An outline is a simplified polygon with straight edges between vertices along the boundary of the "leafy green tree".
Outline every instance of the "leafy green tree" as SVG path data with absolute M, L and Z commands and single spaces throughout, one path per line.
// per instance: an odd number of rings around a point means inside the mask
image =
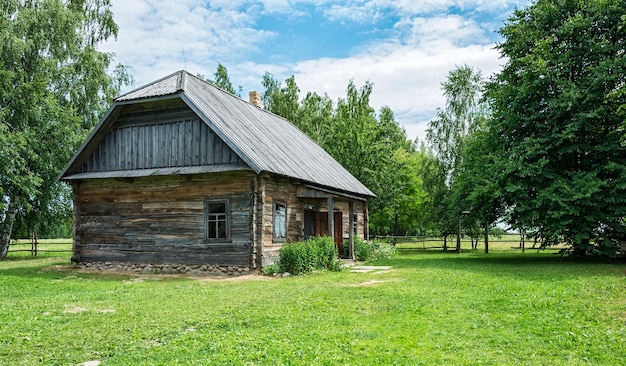
M 211 83 L 220 88 L 236 96 L 241 97 L 243 88 L 239 85 L 236 90 L 235 88 L 230 80 L 227 69 L 222 63 L 218 63 L 217 69 L 214 75 L 214 79 Z
M 417 175 L 421 161 L 418 157 L 412 156 L 415 152 L 403 129 L 398 125 L 390 108 L 384 106 L 377 116 L 369 101 L 373 85 L 367 81 L 359 90 L 351 80 L 346 91 L 346 98 L 339 99 L 329 141 L 325 147 L 343 166 L 378 196 L 370 202 L 371 231 L 383 234 L 391 234 L 406 233 L 416 229 L 420 219 L 422 205 L 425 198 L 420 179 Z
M 227 68 L 222 63 L 218 63 L 215 73 L 213 75 L 214 79 L 207 77 L 203 74 L 199 73 L 196 74 L 197 77 L 208 82 L 213 85 L 236 96 L 241 98 L 243 89 L 243 88 L 240 84 L 236 89 L 230 79 Z
M 313 92 L 308 92 L 301 102 L 294 123 L 304 132 L 321 146 L 325 146 L 331 143 L 328 139 L 333 120 L 334 108 L 332 100 L 327 95 L 321 96 Z
M 391 233 L 395 235 L 412 234 L 425 234 L 425 215 L 424 204 L 427 198 L 423 185 L 422 177 L 418 174 L 423 163 L 424 156 L 416 151 L 398 148 L 394 153 L 386 169 L 384 182 L 388 183 L 389 193 L 379 186 L 384 195 L 374 202 L 377 209 L 373 212 L 371 219 L 372 230 L 377 233 Z
M 423 188 L 426 193 L 426 199 L 424 203 L 425 219 L 424 219 L 426 235 L 443 235 L 447 240 L 447 236 L 456 232 L 456 212 L 452 208 L 451 193 L 451 189 L 448 183 L 448 172 L 441 160 L 436 157 L 432 151 L 422 146 L 421 150 L 424 157 L 423 162 L 420 166 L 418 175 L 422 178 Z
M 265 88 L 262 98 L 265 109 L 271 112 L 281 116 L 300 127 L 300 125 L 297 120 L 297 115 L 300 107 L 299 102 L 299 96 L 300 90 L 295 81 L 295 77 L 293 75 L 285 80 L 285 87 L 281 86 L 282 84 L 269 73 L 266 72 L 263 77 L 262 83 Z
M 45 0 L 35 1 L 3 0 L 0 4 L 0 120 L 0 207 L 0 258 L 5 258 L 17 212 L 28 213 L 34 206 L 43 211 L 53 210 L 58 191 L 56 177 L 85 135 L 95 124 L 111 98 L 118 90 L 119 82 L 128 81 L 124 67 L 115 68 L 118 79 L 106 73 L 112 62 L 112 55 L 97 51 L 96 45 L 116 34 L 118 29 L 114 21 L 109 0 Z
M 39 199 L 31 201 L 29 209 L 19 213 L 16 217 L 13 230 L 15 238 L 29 238 L 33 232 L 37 233 L 39 238 L 64 238 L 71 237 L 73 228 L 72 190 L 69 185 L 56 183 L 45 193 L 49 193 L 50 197 L 39 197 Z
M 480 102 L 483 82 L 481 72 L 465 64 L 457 67 L 448 73 L 446 80 L 441 84 L 446 103 L 445 108 L 438 110 L 436 118 L 428 123 L 427 138 L 450 178 L 461 161 L 464 139 L 475 131 L 479 117 L 485 112 Z
M 450 199 L 454 204 L 470 212 L 467 217 L 463 217 L 463 227 L 474 227 L 481 226 L 484 230 L 485 252 L 490 251 L 488 247 L 490 227 L 497 221 L 505 217 L 505 205 L 503 201 L 500 177 L 496 162 L 499 156 L 490 151 L 490 139 L 485 129 L 479 129 L 466 139 L 463 151 L 463 160 L 457 169 L 454 181 L 451 187 Z
M 556 1 L 538 0 L 527 8 L 515 11 L 500 32 L 505 40 L 497 47 L 507 61 L 503 69 L 490 82 L 487 91 L 493 113 L 488 140 L 498 159 L 494 164 L 501 178 L 503 198 L 511 211 L 509 221 L 517 228 L 535 232 L 547 246 L 564 240 L 579 254 L 591 252 L 615 255 L 616 241 L 625 237 L 624 218 L 626 214 L 626 147 L 622 141 L 624 117 L 619 114 L 620 107 L 624 105 L 626 96 L 620 92 L 626 83 L 626 35 L 623 31 L 625 0 L 570 1 Z
M 437 216 L 430 219 L 438 231 L 444 236 L 456 232 L 457 219 L 461 212 L 471 210 L 468 190 L 471 186 L 464 185 L 462 181 L 472 177 L 460 177 L 460 168 L 463 164 L 467 153 L 474 150 L 466 149 L 466 145 L 487 118 L 487 107 L 481 102 L 483 83 L 481 72 L 468 65 L 464 65 L 456 67 L 448 73 L 446 80 L 441 84 L 446 103 L 444 108 L 438 110 L 436 118 L 430 122 L 427 132 L 427 139 L 432 149 L 433 155 L 427 170 L 423 172 L 430 195 L 428 209 L 431 214 Z M 493 221 L 488 221 L 482 225 L 490 225 Z M 475 218 L 479 213 L 474 211 Z M 459 191 L 460 186 L 465 189 Z

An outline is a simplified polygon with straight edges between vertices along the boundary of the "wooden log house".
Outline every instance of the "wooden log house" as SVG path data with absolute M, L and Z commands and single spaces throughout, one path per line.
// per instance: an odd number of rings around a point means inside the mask
M 127 263 L 231 266 L 253 270 L 274 262 L 283 244 L 325 234 L 333 237 L 340 255 L 344 253 L 344 242 L 350 245 L 355 235 L 367 239 L 368 216 L 367 202 L 374 194 L 346 170 L 317 144 L 288 121 L 261 108 L 258 93 L 250 92 L 251 102 L 244 101 L 184 71 L 180 71 L 118 97 L 62 172 L 58 178 L 72 185 L 74 214 L 73 262 L 82 263 L 114 262 Z

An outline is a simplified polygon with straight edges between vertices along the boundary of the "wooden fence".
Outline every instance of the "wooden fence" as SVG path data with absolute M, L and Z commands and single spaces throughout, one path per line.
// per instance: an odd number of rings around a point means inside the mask
M 373 236 L 373 238 L 383 240 L 394 245 L 400 249 L 415 250 L 440 249 L 445 250 L 454 250 L 456 247 L 456 235 L 449 235 L 445 241 L 443 237 L 413 236 Z M 566 247 L 560 245 L 554 247 L 540 248 L 540 243 L 532 241 L 529 243 L 527 239 L 519 236 L 518 234 L 508 234 L 499 238 L 494 236 L 489 238 L 489 245 L 490 249 L 499 249 L 520 250 L 524 252 L 526 250 L 561 250 Z M 479 247 L 484 247 L 484 238 L 461 237 L 461 244 L 464 249 L 471 245 L 471 249 L 476 249 Z
M 39 253 L 72 253 L 71 241 L 64 240 L 53 241 L 55 240 L 46 240 L 42 243 L 38 238 L 36 233 L 33 233 L 30 239 L 30 242 L 25 243 L 21 243 L 18 241 L 14 241 L 10 243 L 8 253 L 25 252 L 30 252 L 31 256 L 37 257 Z

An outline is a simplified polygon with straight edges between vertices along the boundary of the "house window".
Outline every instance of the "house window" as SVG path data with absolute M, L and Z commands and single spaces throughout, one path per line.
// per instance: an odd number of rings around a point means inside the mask
M 206 233 L 206 239 L 210 240 L 219 239 L 229 239 L 229 209 L 227 201 L 205 201 Z
M 357 214 L 353 214 L 353 232 L 354 234 L 358 234 L 358 216 Z
M 275 202 L 273 210 L 273 238 L 276 240 L 284 240 L 286 237 L 287 221 L 287 217 L 286 213 L 287 211 L 287 207 L 285 203 L 279 202 Z

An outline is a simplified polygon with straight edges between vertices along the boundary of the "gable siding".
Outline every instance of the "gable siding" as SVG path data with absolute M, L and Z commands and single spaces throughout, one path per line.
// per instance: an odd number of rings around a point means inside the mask
M 229 164 L 245 164 L 198 116 L 186 106 L 175 105 L 166 107 L 163 111 L 158 113 L 152 110 L 142 111 L 132 111 L 122 114 L 76 173 L 118 171 L 144 169 Z

